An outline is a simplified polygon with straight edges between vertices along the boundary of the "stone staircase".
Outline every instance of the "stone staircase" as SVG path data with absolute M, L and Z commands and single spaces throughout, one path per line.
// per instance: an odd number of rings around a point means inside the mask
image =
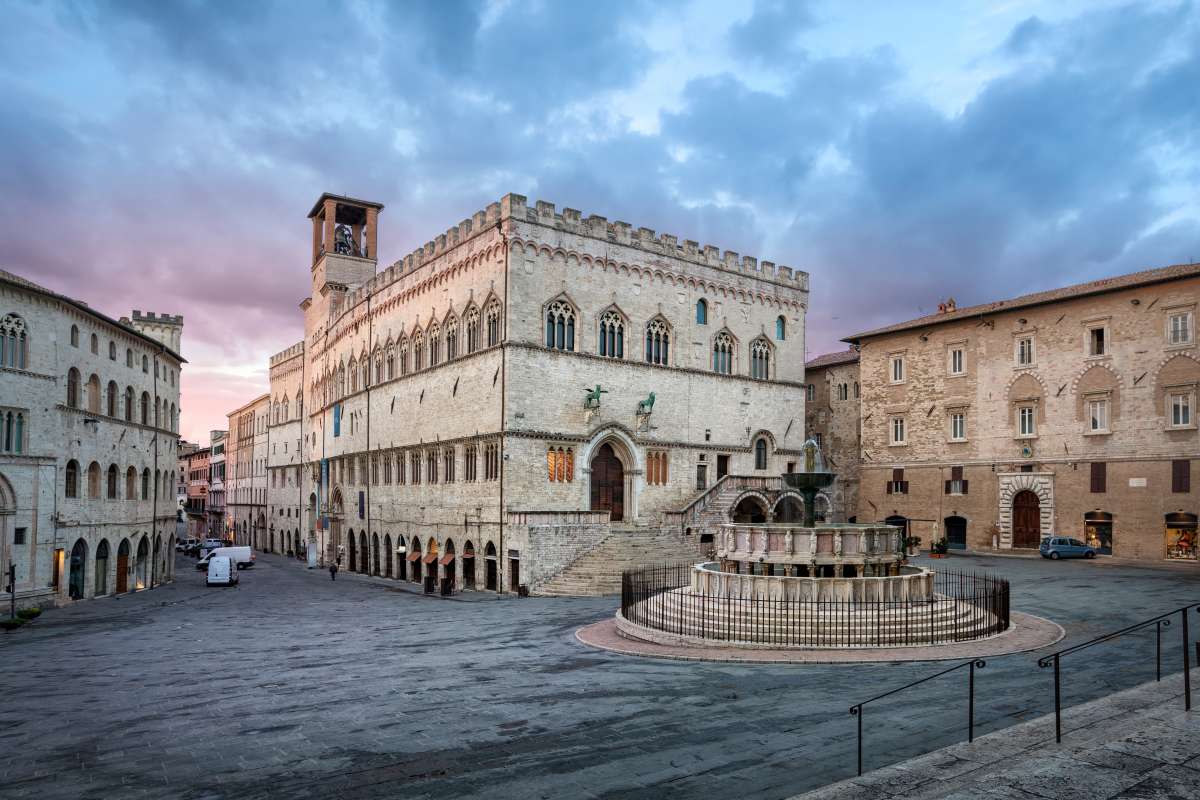
M 691 530 L 692 535 L 717 533 L 721 524 L 730 521 L 728 514 L 737 498 L 748 489 L 758 490 L 769 496 L 782 490 L 782 479 L 777 477 L 726 475 L 692 499 L 682 511 L 664 514 L 664 524 L 681 531 Z
M 686 536 L 674 530 L 651 528 L 614 526 L 611 533 L 595 547 L 582 555 L 562 571 L 541 586 L 534 589 L 534 594 L 541 596 L 596 596 L 620 593 L 621 588 L 621 575 L 623 571 L 651 564 L 701 560 L 699 535 Z

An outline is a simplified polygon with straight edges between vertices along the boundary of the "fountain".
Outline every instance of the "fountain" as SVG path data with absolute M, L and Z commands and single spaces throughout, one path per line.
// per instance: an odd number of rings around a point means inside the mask
M 784 473 L 782 478 L 786 486 L 799 492 L 804 502 L 804 528 L 814 528 L 816 497 L 820 490 L 825 489 L 833 483 L 835 475 L 827 471 L 819 447 L 814 439 L 809 438 L 802 447 L 804 454 L 804 471 Z

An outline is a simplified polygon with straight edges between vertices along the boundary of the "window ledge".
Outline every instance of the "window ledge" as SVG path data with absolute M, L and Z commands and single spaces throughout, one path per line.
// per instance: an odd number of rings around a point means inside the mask
M 1190 425 L 1181 425 L 1177 426 L 1173 425 L 1169 425 L 1165 427 L 1165 431 L 1192 431 L 1197 430 L 1197 425 L 1194 424 Z
M 1013 437 L 1014 439 L 1019 441 L 1036 440 L 1039 436 L 1036 434 L 1028 434 L 1024 435 L 1018 434 Z
M 888 447 L 904 447 L 909 444 L 905 441 L 903 442 L 893 442 L 889 443 Z
M 1103 430 L 1089 430 L 1084 432 L 1083 436 L 1091 436 L 1095 437 L 1102 436 L 1108 436 L 1112 434 L 1112 429 L 1105 429 Z
M 1013 370 L 1033 370 L 1037 368 L 1037 364 L 1035 361 L 1034 363 L 1022 364 L 1018 363 L 1013 365 Z
M 1192 349 L 1195 345 L 1195 341 L 1186 341 L 1188 342 L 1170 343 L 1164 345 L 1163 349 L 1167 351 L 1177 351 L 1181 350 Z
M 1107 360 L 1111 360 L 1113 356 L 1109 353 L 1098 355 L 1085 355 L 1085 362 L 1097 362 Z
M 966 438 L 947 438 L 946 441 L 947 443 L 952 444 L 966 443 L 970 440 Z
M 965 372 L 954 373 L 947 373 L 947 378 L 965 378 L 968 374 Z

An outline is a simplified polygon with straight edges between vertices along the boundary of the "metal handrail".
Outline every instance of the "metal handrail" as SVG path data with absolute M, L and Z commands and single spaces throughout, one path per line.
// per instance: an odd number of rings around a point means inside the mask
M 968 712 L 968 742 L 973 742 L 974 726 L 974 699 L 975 669 L 986 667 L 986 662 L 979 658 L 974 658 L 934 674 L 856 704 L 849 709 L 849 713 L 857 718 L 857 768 L 859 777 L 863 774 L 862 761 L 862 733 L 863 707 L 867 704 L 898 693 L 964 667 L 969 667 Z
M 1192 603 L 1090 640 L 1047 655 L 1039 659 L 1037 663 L 1040 668 L 1054 667 L 1054 689 L 1056 742 L 1061 743 L 1061 657 L 1083 650 L 1094 645 L 1110 641 L 1126 634 L 1154 625 L 1156 632 L 1156 680 L 1161 680 L 1161 640 L 1162 628 L 1170 626 L 1170 618 L 1176 614 L 1180 614 L 1181 626 L 1185 710 L 1190 711 L 1192 706 L 1191 695 L 1189 638 L 1187 611 L 1195 607 L 1200 614 L 1200 603 Z M 1200 643 L 1197 643 L 1197 660 L 1200 661 Z

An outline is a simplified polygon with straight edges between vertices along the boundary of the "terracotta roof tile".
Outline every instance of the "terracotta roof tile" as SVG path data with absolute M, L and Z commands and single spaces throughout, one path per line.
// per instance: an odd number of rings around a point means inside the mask
M 859 353 L 854 347 L 846 350 L 820 355 L 809 361 L 804 365 L 808 370 L 825 367 L 850 363 L 855 363 L 859 361 Z
M 1024 308 L 1195 276 L 1200 276 L 1200 263 L 1190 263 L 1151 269 L 1021 296 L 1015 298 L 972 306 L 959 308 L 952 312 L 936 313 L 846 337 L 842 341 L 856 343 L 866 338 L 994 313 Z

